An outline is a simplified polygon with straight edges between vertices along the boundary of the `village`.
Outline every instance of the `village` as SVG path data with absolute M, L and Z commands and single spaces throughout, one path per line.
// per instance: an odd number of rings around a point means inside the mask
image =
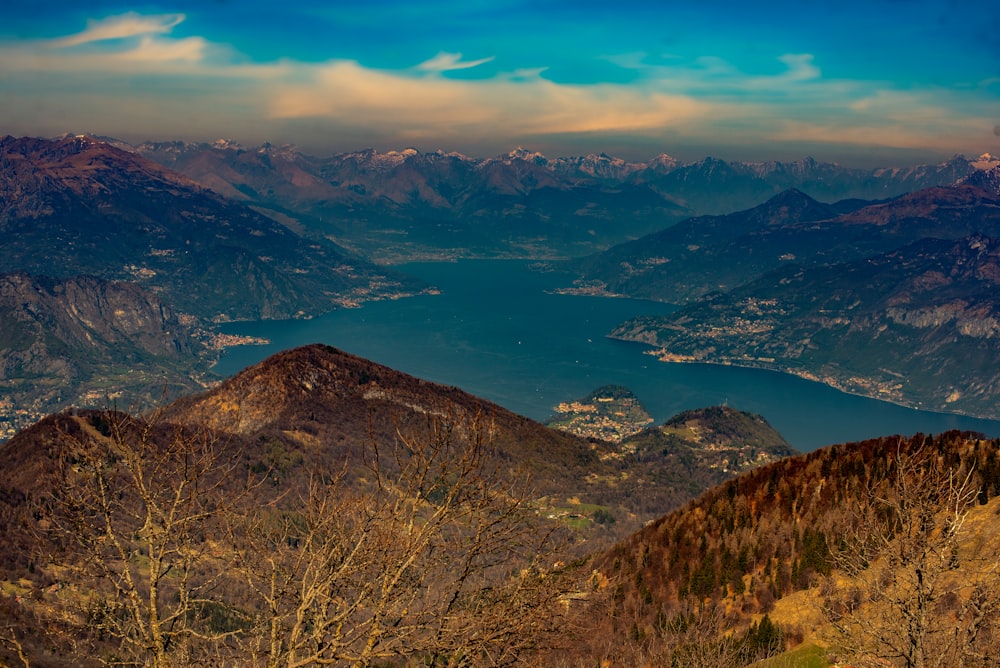
M 618 386 L 605 386 L 596 390 L 585 398 L 569 402 L 563 402 L 554 407 L 555 415 L 546 424 L 551 427 L 566 431 L 585 438 L 594 438 L 617 444 L 648 427 L 653 419 L 632 392 L 626 388 Z

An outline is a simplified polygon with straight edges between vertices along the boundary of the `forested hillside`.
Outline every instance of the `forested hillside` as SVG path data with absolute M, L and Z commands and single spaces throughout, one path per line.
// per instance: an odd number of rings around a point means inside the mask
M 825 640 L 863 665 L 876 656 L 895 665 L 991 666 L 989 652 L 1000 630 L 995 618 L 984 617 L 1000 592 L 995 529 L 995 507 L 984 515 L 976 509 L 1000 494 L 1000 442 L 984 440 L 974 434 L 951 432 L 935 436 L 892 437 L 830 447 L 762 467 L 721 485 L 653 523 L 605 553 L 597 562 L 605 597 L 594 597 L 602 618 L 595 638 L 614 638 L 617 645 L 609 654 L 626 663 L 640 656 L 670 655 L 682 641 L 681 628 L 702 625 L 699 642 L 716 647 L 726 631 L 742 632 L 774 610 L 777 601 L 796 592 L 808 591 L 808 606 L 824 620 Z M 782 641 L 768 651 L 774 654 L 822 630 L 800 621 L 781 628 Z M 904 643 L 907 619 L 925 615 L 913 648 L 892 647 L 888 638 L 896 632 Z M 946 657 L 945 663 L 911 663 L 918 649 L 922 656 Z M 977 511 L 987 524 L 963 524 Z M 969 635 L 955 644 L 954 629 Z M 885 611 L 880 601 L 896 601 Z

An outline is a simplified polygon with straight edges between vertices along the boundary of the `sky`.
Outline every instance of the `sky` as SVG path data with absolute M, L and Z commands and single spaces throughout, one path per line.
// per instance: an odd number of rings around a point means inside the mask
M 118 0 L 6 0 L 0 11 L 0 134 L 47 136 L 88 133 L 138 141 L 231 139 L 247 145 L 292 143 L 315 156 L 365 148 L 457 151 L 482 158 L 521 146 L 553 157 L 602 152 L 639 161 L 664 152 L 687 161 L 707 156 L 743 160 L 796 159 L 807 155 L 844 164 L 913 164 L 1000 151 L 1000 3 L 941 0 L 682 1 L 510 0 L 351 0 L 222 0 L 125 2 Z

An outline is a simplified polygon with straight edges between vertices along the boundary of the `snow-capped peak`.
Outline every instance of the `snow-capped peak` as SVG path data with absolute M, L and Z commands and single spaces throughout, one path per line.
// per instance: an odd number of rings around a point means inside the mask
M 453 158 L 468 162 L 474 161 L 475 159 L 456 151 L 445 151 L 439 148 L 440 149 L 435 150 L 432 155 L 439 158 Z
M 547 162 L 547 158 L 539 152 L 535 151 L 530 151 L 521 147 L 517 147 L 509 152 L 505 157 L 506 161 L 512 161 L 517 159 L 538 164 L 544 164 Z
M 988 170 L 1000 165 L 1000 157 L 994 156 L 987 152 L 982 154 L 975 160 L 970 161 L 971 166 L 978 170 Z
M 243 147 L 237 142 L 228 139 L 220 138 L 211 144 L 213 149 L 222 150 L 241 150 Z
M 678 164 L 678 160 L 666 153 L 661 153 L 649 160 L 649 166 L 658 165 L 669 165 L 673 166 Z

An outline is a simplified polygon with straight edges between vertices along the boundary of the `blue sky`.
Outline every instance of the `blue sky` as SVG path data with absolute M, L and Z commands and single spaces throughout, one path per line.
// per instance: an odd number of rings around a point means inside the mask
M 521 145 L 557 156 L 603 151 L 637 160 L 665 152 L 687 160 L 710 155 L 733 159 L 788 159 L 808 155 L 848 163 L 901 164 L 1000 150 L 1000 4 L 921 0 L 730 2 L 452 1 L 434 3 L 225 0 L 162 2 L 7 0 L 0 23 L 0 134 L 52 136 L 64 132 L 91 132 L 135 141 L 176 139 L 293 143 L 316 155 L 365 147 L 455 150 L 484 157 Z

